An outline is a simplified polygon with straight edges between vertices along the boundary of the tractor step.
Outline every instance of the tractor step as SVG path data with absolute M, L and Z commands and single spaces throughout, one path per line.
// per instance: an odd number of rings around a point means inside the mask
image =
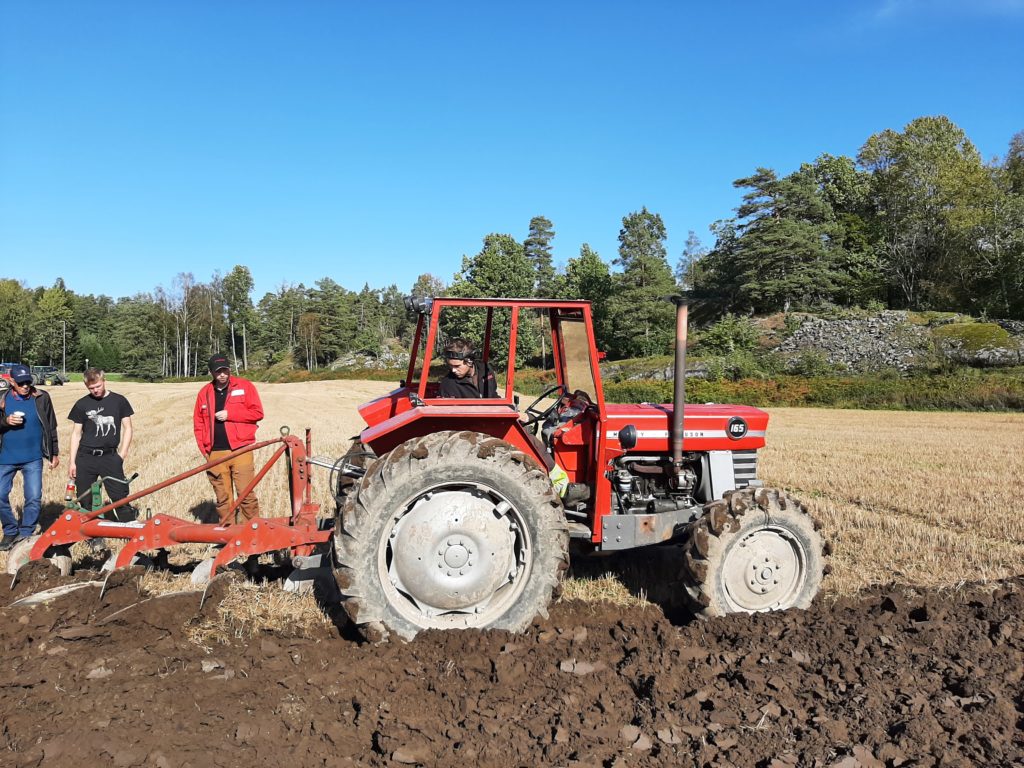
M 568 524 L 569 536 L 573 539 L 590 539 L 592 536 L 592 530 L 585 524 L 573 521 L 569 521 Z

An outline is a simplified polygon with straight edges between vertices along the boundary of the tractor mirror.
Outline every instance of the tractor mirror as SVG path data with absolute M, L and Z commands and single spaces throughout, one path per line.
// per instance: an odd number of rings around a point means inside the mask
M 618 437 L 621 447 L 625 450 L 631 450 L 636 446 L 637 438 L 637 431 L 635 425 L 629 424 L 618 431 Z
M 514 409 L 518 412 L 520 407 L 520 397 L 517 393 L 513 398 Z

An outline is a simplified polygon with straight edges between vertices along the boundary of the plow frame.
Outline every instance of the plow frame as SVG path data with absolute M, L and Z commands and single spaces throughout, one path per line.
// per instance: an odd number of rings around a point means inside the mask
M 313 503 L 311 497 L 310 459 L 311 437 L 307 428 L 304 442 L 295 436 L 284 434 L 280 437 L 240 448 L 222 458 L 206 463 L 92 511 L 66 507 L 30 550 L 29 561 L 44 558 L 51 548 L 65 546 L 95 538 L 123 539 L 126 543 L 114 561 L 114 569 L 128 566 L 138 553 L 162 550 L 184 543 L 203 543 L 222 545 L 213 561 L 211 576 L 236 558 L 289 549 L 293 558 L 313 555 L 317 548 L 331 541 L 333 531 L 319 529 L 319 504 Z M 283 456 L 288 456 L 291 511 L 288 517 L 261 517 L 225 526 L 215 523 L 199 523 L 160 513 L 136 521 L 120 522 L 102 519 L 102 515 L 250 452 L 276 444 L 280 446 L 231 505 L 229 514 L 234 515 L 241 501 L 253 491 L 274 464 Z

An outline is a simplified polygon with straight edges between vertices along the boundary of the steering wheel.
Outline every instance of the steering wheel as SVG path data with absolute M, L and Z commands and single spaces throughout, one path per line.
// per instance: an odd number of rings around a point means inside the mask
M 528 427 L 544 421 L 557 407 L 562 396 L 568 394 L 568 390 L 561 384 L 555 384 L 547 389 L 539 396 L 525 409 L 525 413 L 528 418 L 524 422 L 524 426 Z M 542 401 L 550 397 L 556 393 L 560 393 L 558 398 L 548 407 L 542 411 L 537 408 L 538 404 Z

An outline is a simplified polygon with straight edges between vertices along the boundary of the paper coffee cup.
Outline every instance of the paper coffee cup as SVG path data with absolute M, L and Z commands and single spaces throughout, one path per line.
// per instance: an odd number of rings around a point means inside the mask
M 14 416 L 22 417 L 22 419 L 25 415 L 25 413 L 24 412 L 19 410 L 20 411 L 15 411 L 11 414 Z

